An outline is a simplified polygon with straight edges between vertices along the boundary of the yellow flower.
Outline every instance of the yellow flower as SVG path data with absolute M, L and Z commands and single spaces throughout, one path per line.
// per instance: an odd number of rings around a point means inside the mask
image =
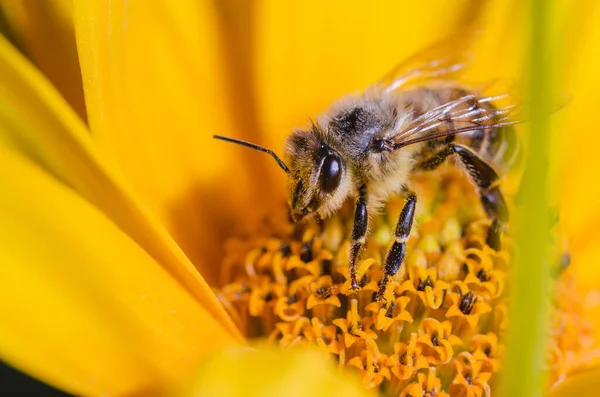
M 339 96 L 366 87 L 403 58 L 461 28 L 482 2 L 378 2 L 366 8 L 354 2 L 215 2 L 190 0 L 141 2 L 85 0 L 23 3 L 1 1 L 7 24 L 0 42 L 0 256 L 4 259 L 0 295 L 0 354 L 3 360 L 53 385 L 76 394 L 99 395 L 149 394 L 173 391 L 199 371 L 188 392 L 206 394 L 231 381 L 234 391 L 263 395 L 275 392 L 268 385 L 283 378 L 283 385 L 299 392 L 349 395 L 310 352 L 286 359 L 268 351 L 212 354 L 219 347 L 246 343 L 237 326 L 246 317 L 231 317 L 234 306 L 222 306 L 212 288 L 232 282 L 221 246 L 234 229 L 259 224 L 259 216 L 281 203 L 284 180 L 268 158 L 211 140 L 214 133 L 245 138 L 277 149 L 287 133 Z M 562 77 L 573 102 L 561 112 L 556 147 L 560 152 L 560 214 L 571 230 L 572 273 L 585 289 L 597 287 L 600 274 L 595 268 L 599 188 L 594 182 L 595 150 L 600 144 L 600 135 L 593 133 L 593 105 L 598 88 L 598 8 L 563 6 L 560 15 L 569 35 Z M 298 295 L 310 291 L 311 310 L 321 313 L 306 323 L 302 307 L 269 284 L 253 291 L 252 313 L 285 312 L 290 324 L 273 327 L 272 340 L 306 341 L 341 359 L 349 346 L 364 343 L 370 347 L 346 359 L 366 375 L 370 385 L 420 373 L 404 394 L 428 391 L 442 396 L 440 374 L 423 362 L 427 353 L 444 362 L 457 341 L 447 333 L 464 324 L 458 312 L 443 322 L 415 330 L 415 336 L 391 345 L 389 354 L 377 351 L 369 326 L 359 329 L 355 303 L 344 304 L 349 310 L 330 325 L 324 319 L 340 305 L 334 279 L 323 278 L 296 285 Z M 478 42 L 473 77 L 483 81 L 516 74 L 523 35 L 514 22 L 518 16 L 509 2 L 491 1 L 484 11 L 487 29 Z M 473 275 L 455 290 L 446 284 L 458 273 L 451 257 L 439 259 L 446 271 L 420 290 L 412 284 L 417 296 L 435 311 L 445 287 L 454 292 L 457 310 L 471 323 L 488 309 L 461 311 L 457 290 L 488 297 L 503 293 L 502 275 L 472 263 Z M 479 335 L 462 361 L 454 361 L 457 375 L 450 391 L 486 390 L 490 374 L 498 367 L 498 340 Z M 584 374 L 567 379 L 555 392 L 588 391 L 597 378 Z M 415 325 L 409 301 L 401 300 L 391 314 L 396 325 Z M 423 341 L 437 327 L 444 336 L 444 351 Z M 505 305 L 499 304 L 492 315 L 500 330 L 505 328 Z M 294 265 L 320 275 L 319 258 Z M 563 352 L 578 344 L 567 336 L 557 351 Z M 220 294 L 242 295 L 249 292 L 234 285 Z M 280 259 L 272 255 L 261 264 L 269 268 Z M 229 248 L 245 255 L 255 246 Z M 376 271 L 372 263 L 365 265 L 362 274 Z M 428 261 L 438 255 L 421 248 Z M 371 312 L 377 319 L 382 307 Z M 482 268 L 487 277 L 476 278 Z M 378 371 L 379 360 L 387 371 Z M 452 235 L 452 225 L 443 235 Z
M 418 226 L 408 241 L 412 256 L 404 264 L 404 273 L 391 278 L 381 300 L 377 299 L 382 274 L 380 261 L 390 243 L 374 236 L 391 235 L 397 216 L 392 209 L 404 201 L 392 197 L 388 210 L 373 219 L 373 237 L 367 239 L 365 259 L 359 262 L 357 273 L 361 289 L 357 292 L 350 289 L 347 268 L 349 241 L 339 242 L 331 229 L 339 228 L 342 235 L 352 228 L 352 206 L 344 206 L 331 221 L 293 225 L 281 214 L 274 213 L 258 230 L 248 236 L 230 240 L 224 263 L 231 282 L 218 291 L 219 298 L 245 335 L 268 335 L 270 342 L 288 348 L 294 346 L 318 346 L 326 356 L 348 371 L 356 367 L 365 387 L 378 389 L 383 395 L 464 395 L 483 396 L 496 386 L 506 345 L 505 338 L 509 323 L 506 317 L 511 295 L 503 287 L 512 269 L 512 238 L 508 235 L 502 240 L 506 247 L 497 252 L 485 243 L 490 222 L 482 216 L 478 197 L 467 180 L 454 168 L 414 179 L 413 186 L 419 193 L 421 212 L 417 217 Z M 552 268 L 555 275 L 552 322 L 547 363 L 549 386 L 554 387 L 592 358 L 587 350 L 593 343 L 588 321 L 584 317 L 583 296 L 571 271 L 555 263 Z M 459 196 L 434 189 L 428 194 L 425 190 L 439 178 L 442 186 L 456 188 L 464 193 Z M 280 312 L 279 302 L 286 302 L 290 315 Z M 458 229 L 458 233 L 447 233 L 448 225 Z M 254 310 L 256 300 L 260 301 L 260 310 Z M 448 281 L 438 279 L 442 273 Z

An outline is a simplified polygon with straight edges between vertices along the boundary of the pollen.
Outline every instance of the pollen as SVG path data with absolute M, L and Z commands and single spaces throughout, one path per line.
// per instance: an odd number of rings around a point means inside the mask
M 502 236 L 502 250 L 496 251 L 485 244 L 491 222 L 486 218 L 473 188 L 462 175 L 449 168 L 439 173 L 419 176 L 414 187 L 418 197 L 416 224 L 407 243 L 407 255 L 400 270 L 387 285 L 382 299 L 377 299 L 378 285 L 383 276 L 382 263 L 393 240 L 393 232 L 404 201 L 403 197 L 392 197 L 383 210 L 370 218 L 369 237 L 357 268 L 360 290 L 352 290 L 348 276 L 348 261 L 353 212 L 352 203 L 345 205 L 334 217 L 318 222 L 290 223 L 284 206 L 268 215 L 255 231 L 228 241 L 222 267 L 223 287 L 215 292 L 242 332 L 250 338 L 264 338 L 283 347 L 314 346 L 322 351 L 325 360 L 330 360 L 343 371 L 356 372 L 366 388 L 378 390 L 382 395 L 407 396 L 489 396 L 497 381 L 505 349 L 504 341 L 509 323 L 507 315 L 509 305 L 519 303 L 510 300 L 508 281 L 516 252 L 509 229 Z M 547 356 L 550 386 L 564 378 L 581 360 L 592 341 L 592 329 L 583 316 L 583 297 L 563 259 L 565 252 L 559 252 L 552 275 L 554 280 L 548 299 L 552 307 L 552 328 L 549 332 L 550 344 Z

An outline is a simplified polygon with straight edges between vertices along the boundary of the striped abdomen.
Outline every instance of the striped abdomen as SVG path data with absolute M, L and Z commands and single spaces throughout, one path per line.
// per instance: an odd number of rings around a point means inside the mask
M 493 116 L 477 123 L 483 127 L 477 130 L 428 141 L 425 150 L 433 152 L 445 144 L 453 141 L 469 147 L 499 172 L 504 174 L 520 157 L 520 141 L 514 126 L 495 127 L 496 120 Z M 410 95 L 410 101 L 416 117 L 430 110 L 472 94 L 471 92 L 460 87 L 452 86 L 442 86 L 433 88 L 424 88 L 416 90 Z M 476 96 L 457 105 L 453 110 L 462 111 L 475 114 L 471 120 L 467 117 L 458 120 L 444 119 L 442 124 L 439 128 L 440 130 L 457 129 L 473 125 L 473 121 L 478 113 L 477 108 L 492 112 L 496 109 L 490 101 L 478 101 Z

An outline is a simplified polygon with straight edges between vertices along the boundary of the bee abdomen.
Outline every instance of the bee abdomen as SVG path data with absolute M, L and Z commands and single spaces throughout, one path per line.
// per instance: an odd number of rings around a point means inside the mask
M 521 156 L 520 141 L 514 126 L 508 126 L 506 127 L 495 127 L 491 128 L 485 133 L 481 146 L 477 151 L 484 158 L 488 160 L 494 165 L 501 170 L 506 170 L 518 162 Z
M 460 143 L 470 147 L 498 171 L 502 173 L 506 172 L 513 164 L 517 163 L 521 156 L 519 138 L 514 127 L 510 126 L 500 127 L 493 126 L 497 122 L 493 117 L 477 123 L 481 124 L 481 129 L 456 135 L 456 140 Z M 467 90 L 459 87 L 443 87 L 438 89 L 429 89 L 425 91 L 426 95 L 435 106 L 440 106 L 446 103 L 473 94 Z M 462 107 L 472 110 L 481 109 L 485 111 L 495 111 L 494 105 L 489 102 L 480 102 L 474 97 L 455 109 Z M 445 129 L 460 128 L 470 124 L 469 120 L 464 119 L 451 125 L 444 125 Z M 433 144 L 437 146 L 447 142 L 439 139 Z

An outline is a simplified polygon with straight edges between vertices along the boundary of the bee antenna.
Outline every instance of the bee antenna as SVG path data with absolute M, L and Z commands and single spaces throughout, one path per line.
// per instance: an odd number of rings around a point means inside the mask
M 232 143 L 238 144 L 242 146 L 248 147 L 255 150 L 266 153 L 273 157 L 277 162 L 280 167 L 289 175 L 290 171 L 286 164 L 271 150 L 249 142 L 228 137 L 217 135 L 213 135 L 213 138 L 221 140 Z

